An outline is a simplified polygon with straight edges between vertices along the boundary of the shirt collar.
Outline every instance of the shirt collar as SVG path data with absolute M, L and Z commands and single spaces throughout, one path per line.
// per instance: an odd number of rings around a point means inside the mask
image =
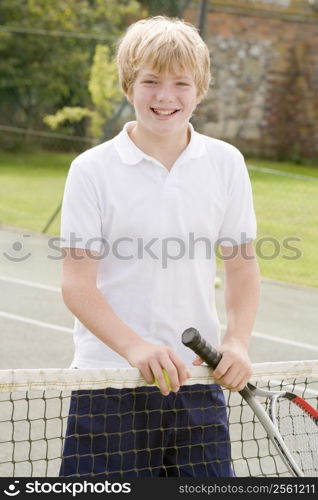
M 128 129 L 136 122 L 127 122 L 124 126 L 122 131 L 114 138 L 114 145 L 123 163 L 131 165 L 135 165 L 144 159 L 152 160 L 154 159 L 137 147 L 128 134 Z M 201 135 L 195 131 L 190 121 L 188 125 L 191 135 L 190 141 L 185 149 L 181 154 L 183 162 L 188 159 L 197 158 L 203 156 L 205 152 L 205 145 Z

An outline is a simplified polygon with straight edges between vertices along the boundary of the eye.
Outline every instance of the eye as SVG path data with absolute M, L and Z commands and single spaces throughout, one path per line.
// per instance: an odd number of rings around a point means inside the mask
M 178 82 L 177 85 L 183 86 L 187 86 L 190 85 L 185 82 Z
M 152 80 L 145 80 L 147 81 L 143 81 L 143 83 L 150 84 L 155 84 L 156 82 Z

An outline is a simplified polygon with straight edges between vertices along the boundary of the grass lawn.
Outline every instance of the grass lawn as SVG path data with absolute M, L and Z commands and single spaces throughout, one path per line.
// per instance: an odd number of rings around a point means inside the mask
M 249 170 L 254 196 L 254 202 L 258 225 L 258 236 L 256 245 L 262 276 L 281 281 L 286 281 L 297 284 L 318 287 L 318 212 L 317 208 L 318 188 L 318 169 L 285 163 L 253 160 L 247 160 L 247 164 L 262 168 L 271 169 L 282 172 L 306 176 L 303 178 L 273 174 L 252 169 Z
M 297 284 L 318 287 L 318 213 L 317 208 L 318 188 L 318 168 L 252 158 L 246 160 L 248 165 L 259 168 L 249 170 L 254 196 L 254 200 L 258 223 L 258 238 L 256 243 L 262 275 L 265 277 Z M 70 163 L 76 154 L 68 154 L 43 152 L 14 155 L 10 153 L 0 153 L 0 224 L 29 229 L 40 233 L 61 201 L 65 180 Z M 308 179 L 263 172 L 262 168 L 288 173 L 300 174 L 312 178 Z M 60 217 L 58 216 L 47 232 L 54 235 L 59 234 Z
M 7 225 L 30 229 L 34 231 L 41 232 L 52 214 L 60 202 L 63 194 L 65 180 L 70 163 L 76 154 L 70 154 L 43 152 L 36 153 L 20 153 L 16 155 L 9 153 L 0 153 L 0 223 Z M 59 234 L 60 217 L 58 217 L 49 229 L 49 234 Z

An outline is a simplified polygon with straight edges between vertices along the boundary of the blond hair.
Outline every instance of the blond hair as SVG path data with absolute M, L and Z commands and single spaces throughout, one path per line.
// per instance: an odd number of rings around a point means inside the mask
M 199 101 L 203 98 L 207 92 L 211 81 L 209 50 L 194 26 L 177 18 L 169 18 L 165 16 L 157 16 L 140 20 L 130 25 L 125 34 L 119 43 L 117 51 L 117 61 L 119 81 L 123 93 L 128 95 L 134 83 L 138 73 L 143 66 L 148 66 L 153 70 L 159 73 L 166 71 L 174 73 L 179 70 L 188 70 L 192 72 L 197 89 Z

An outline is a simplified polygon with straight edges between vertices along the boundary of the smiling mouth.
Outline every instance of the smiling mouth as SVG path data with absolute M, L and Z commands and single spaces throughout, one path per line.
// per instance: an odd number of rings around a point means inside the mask
M 178 109 L 172 110 L 161 110 L 154 108 L 150 108 L 154 114 L 155 114 L 159 116 L 170 116 L 177 113 L 177 112 L 181 110 Z

